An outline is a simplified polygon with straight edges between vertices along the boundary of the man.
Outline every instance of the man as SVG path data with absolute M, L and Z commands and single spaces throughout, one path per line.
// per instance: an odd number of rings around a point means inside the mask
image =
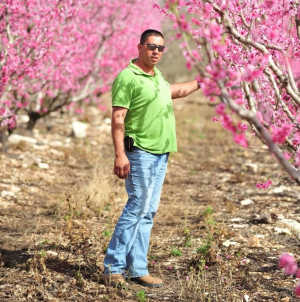
M 113 84 L 112 91 L 112 135 L 115 153 L 114 172 L 120 179 L 125 179 L 125 184 L 128 195 L 128 200 L 119 219 L 109 245 L 104 261 L 104 280 L 106 285 L 117 286 L 125 284 L 124 273 L 128 276 L 130 281 L 144 286 L 159 287 L 163 285 L 163 280 L 149 276 L 147 268 L 147 254 L 152 226 L 154 217 L 157 211 L 160 200 L 161 191 L 167 167 L 169 153 L 177 150 L 174 113 L 172 107 L 172 99 L 186 96 L 200 88 L 200 84 L 196 80 L 179 84 L 169 85 L 155 66 L 160 60 L 165 47 L 163 33 L 150 29 L 143 32 L 137 48 L 139 53 L 138 58 L 131 61 L 128 66 L 118 75 Z

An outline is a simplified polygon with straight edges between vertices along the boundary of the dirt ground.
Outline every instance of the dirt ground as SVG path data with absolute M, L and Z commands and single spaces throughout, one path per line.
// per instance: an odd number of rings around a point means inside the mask
M 108 123 L 109 112 L 91 110 L 76 118 L 89 124 L 86 138 L 80 139 L 72 137 L 71 123 L 75 116 L 54 115 L 52 129 L 48 132 L 43 121 L 39 122 L 33 133 L 27 133 L 22 125 L 18 132 L 23 135 L 35 137 L 39 143 L 32 145 L 24 143 L 2 146 L 0 156 L 0 301 L 10 302 L 25 301 L 87 301 L 246 301 L 298 301 L 294 294 L 294 288 L 298 281 L 295 277 L 286 276 L 278 267 L 278 257 L 283 253 L 293 253 L 300 264 L 300 236 L 282 223 L 283 219 L 292 219 L 300 222 L 300 187 L 289 178 L 259 141 L 249 134 L 250 147 L 245 149 L 234 144 L 231 135 L 225 131 L 219 123 L 212 121 L 214 106 L 203 99 L 199 93 L 188 98 L 174 101 L 178 138 L 178 152 L 171 154 L 159 210 L 155 220 L 148 256 L 150 273 L 164 280 L 164 287 L 158 289 L 146 288 L 129 283 L 124 289 L 106 288 L 103 283 L 102 263 L 112 231 L 126 201 L 123 182 L 112 174 L 113 152 Z M 273 184 L 269 189 L 257 189 L 255 184 L 265 182 L 271 178 Z M 38 163 L 47 163 L 48 167 L 43 166 Z

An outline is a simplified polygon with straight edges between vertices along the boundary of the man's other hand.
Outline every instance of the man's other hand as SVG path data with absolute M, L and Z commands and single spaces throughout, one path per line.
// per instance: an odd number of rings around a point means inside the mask
M 114 173 L 121 179 L 126 179 L 128 175 L 130 172 L 130 163 L 126 155 L 124 153 L 124 155 L 116 157 L 115 156 L 114 167 Z

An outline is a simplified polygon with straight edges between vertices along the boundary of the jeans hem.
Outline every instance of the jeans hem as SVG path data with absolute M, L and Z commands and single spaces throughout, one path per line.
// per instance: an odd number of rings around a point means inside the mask
M 119 274 L 124 275 L 124 271 L 123 270 L 121 271 L 108 271 L 108 273 L 105 269 L 103 274 L 106 275 L 114 275 Z
M 145 273 L 140 274 L 142 273 L 136 274 L 130 274 L 131 279 L 132 278 L 136 278 L 143 277 L 149 275 L 149 272 L 145 272 Z

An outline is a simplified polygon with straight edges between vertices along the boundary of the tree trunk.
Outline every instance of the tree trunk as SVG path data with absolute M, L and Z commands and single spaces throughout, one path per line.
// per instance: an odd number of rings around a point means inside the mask
M 27 125 L 27 129 L 31 131 L 32 131 L 38 119 L 42 118 L 41 117 L 40 113 L 34 112 L 30 112 L 29 115 L 30 120 L 29 121 Z

